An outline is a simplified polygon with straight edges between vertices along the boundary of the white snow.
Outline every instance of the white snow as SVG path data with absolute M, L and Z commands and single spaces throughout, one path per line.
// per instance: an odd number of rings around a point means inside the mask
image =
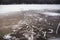
M 15 11 L 19 11 L 24 10 L 22 11 L 29 10 L 40 10 L 47 9 L 52 10 L 56 10 L 60 9 L 60 5 L 49 5 L 51 4 L 47 5 L 49 4 L 42 4 L 44 5 L 39 4 L 41 5 L 35 4 L 19 4 L 17 5 L 0 5 L 0 14 L 3 13 L 11 12 Z

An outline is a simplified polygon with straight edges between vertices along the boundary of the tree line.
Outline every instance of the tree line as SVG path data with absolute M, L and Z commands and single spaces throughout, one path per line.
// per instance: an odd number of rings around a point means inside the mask
M 0 0 L 0 4 L 60 4 L 60 0 Z

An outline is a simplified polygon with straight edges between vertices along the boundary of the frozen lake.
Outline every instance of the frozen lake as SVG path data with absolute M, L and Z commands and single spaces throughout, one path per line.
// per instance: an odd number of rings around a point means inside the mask
M 60 9 L 60 5 L 56 5 L 54 4 L 50 5 L 49 3 L 49 5 L 45 4 L 41 5 L 37 4 L 32 5 L 34 4 L 22 4 L 18 5 L 20 4 L 14 5 L 16 4 L 12 5 L 14 4 L 10 5 L 0 5 L 0 14 L 3 13 L 3 14 L 9 12 L 19 11 L 30 10 L 41 10 L 45 9 L 52 10 L 56 10 Z

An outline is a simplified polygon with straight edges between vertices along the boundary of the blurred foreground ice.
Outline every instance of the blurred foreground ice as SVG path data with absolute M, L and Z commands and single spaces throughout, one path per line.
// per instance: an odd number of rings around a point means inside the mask
M 50 40 L 60 40 L 60 38 L 50 38 L 52 39 L 47 39 Z

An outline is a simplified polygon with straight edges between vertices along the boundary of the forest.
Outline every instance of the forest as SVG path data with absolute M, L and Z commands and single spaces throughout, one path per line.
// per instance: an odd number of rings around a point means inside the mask
M 60 4 L 60 0 L 0 0 L 0 4 Z

